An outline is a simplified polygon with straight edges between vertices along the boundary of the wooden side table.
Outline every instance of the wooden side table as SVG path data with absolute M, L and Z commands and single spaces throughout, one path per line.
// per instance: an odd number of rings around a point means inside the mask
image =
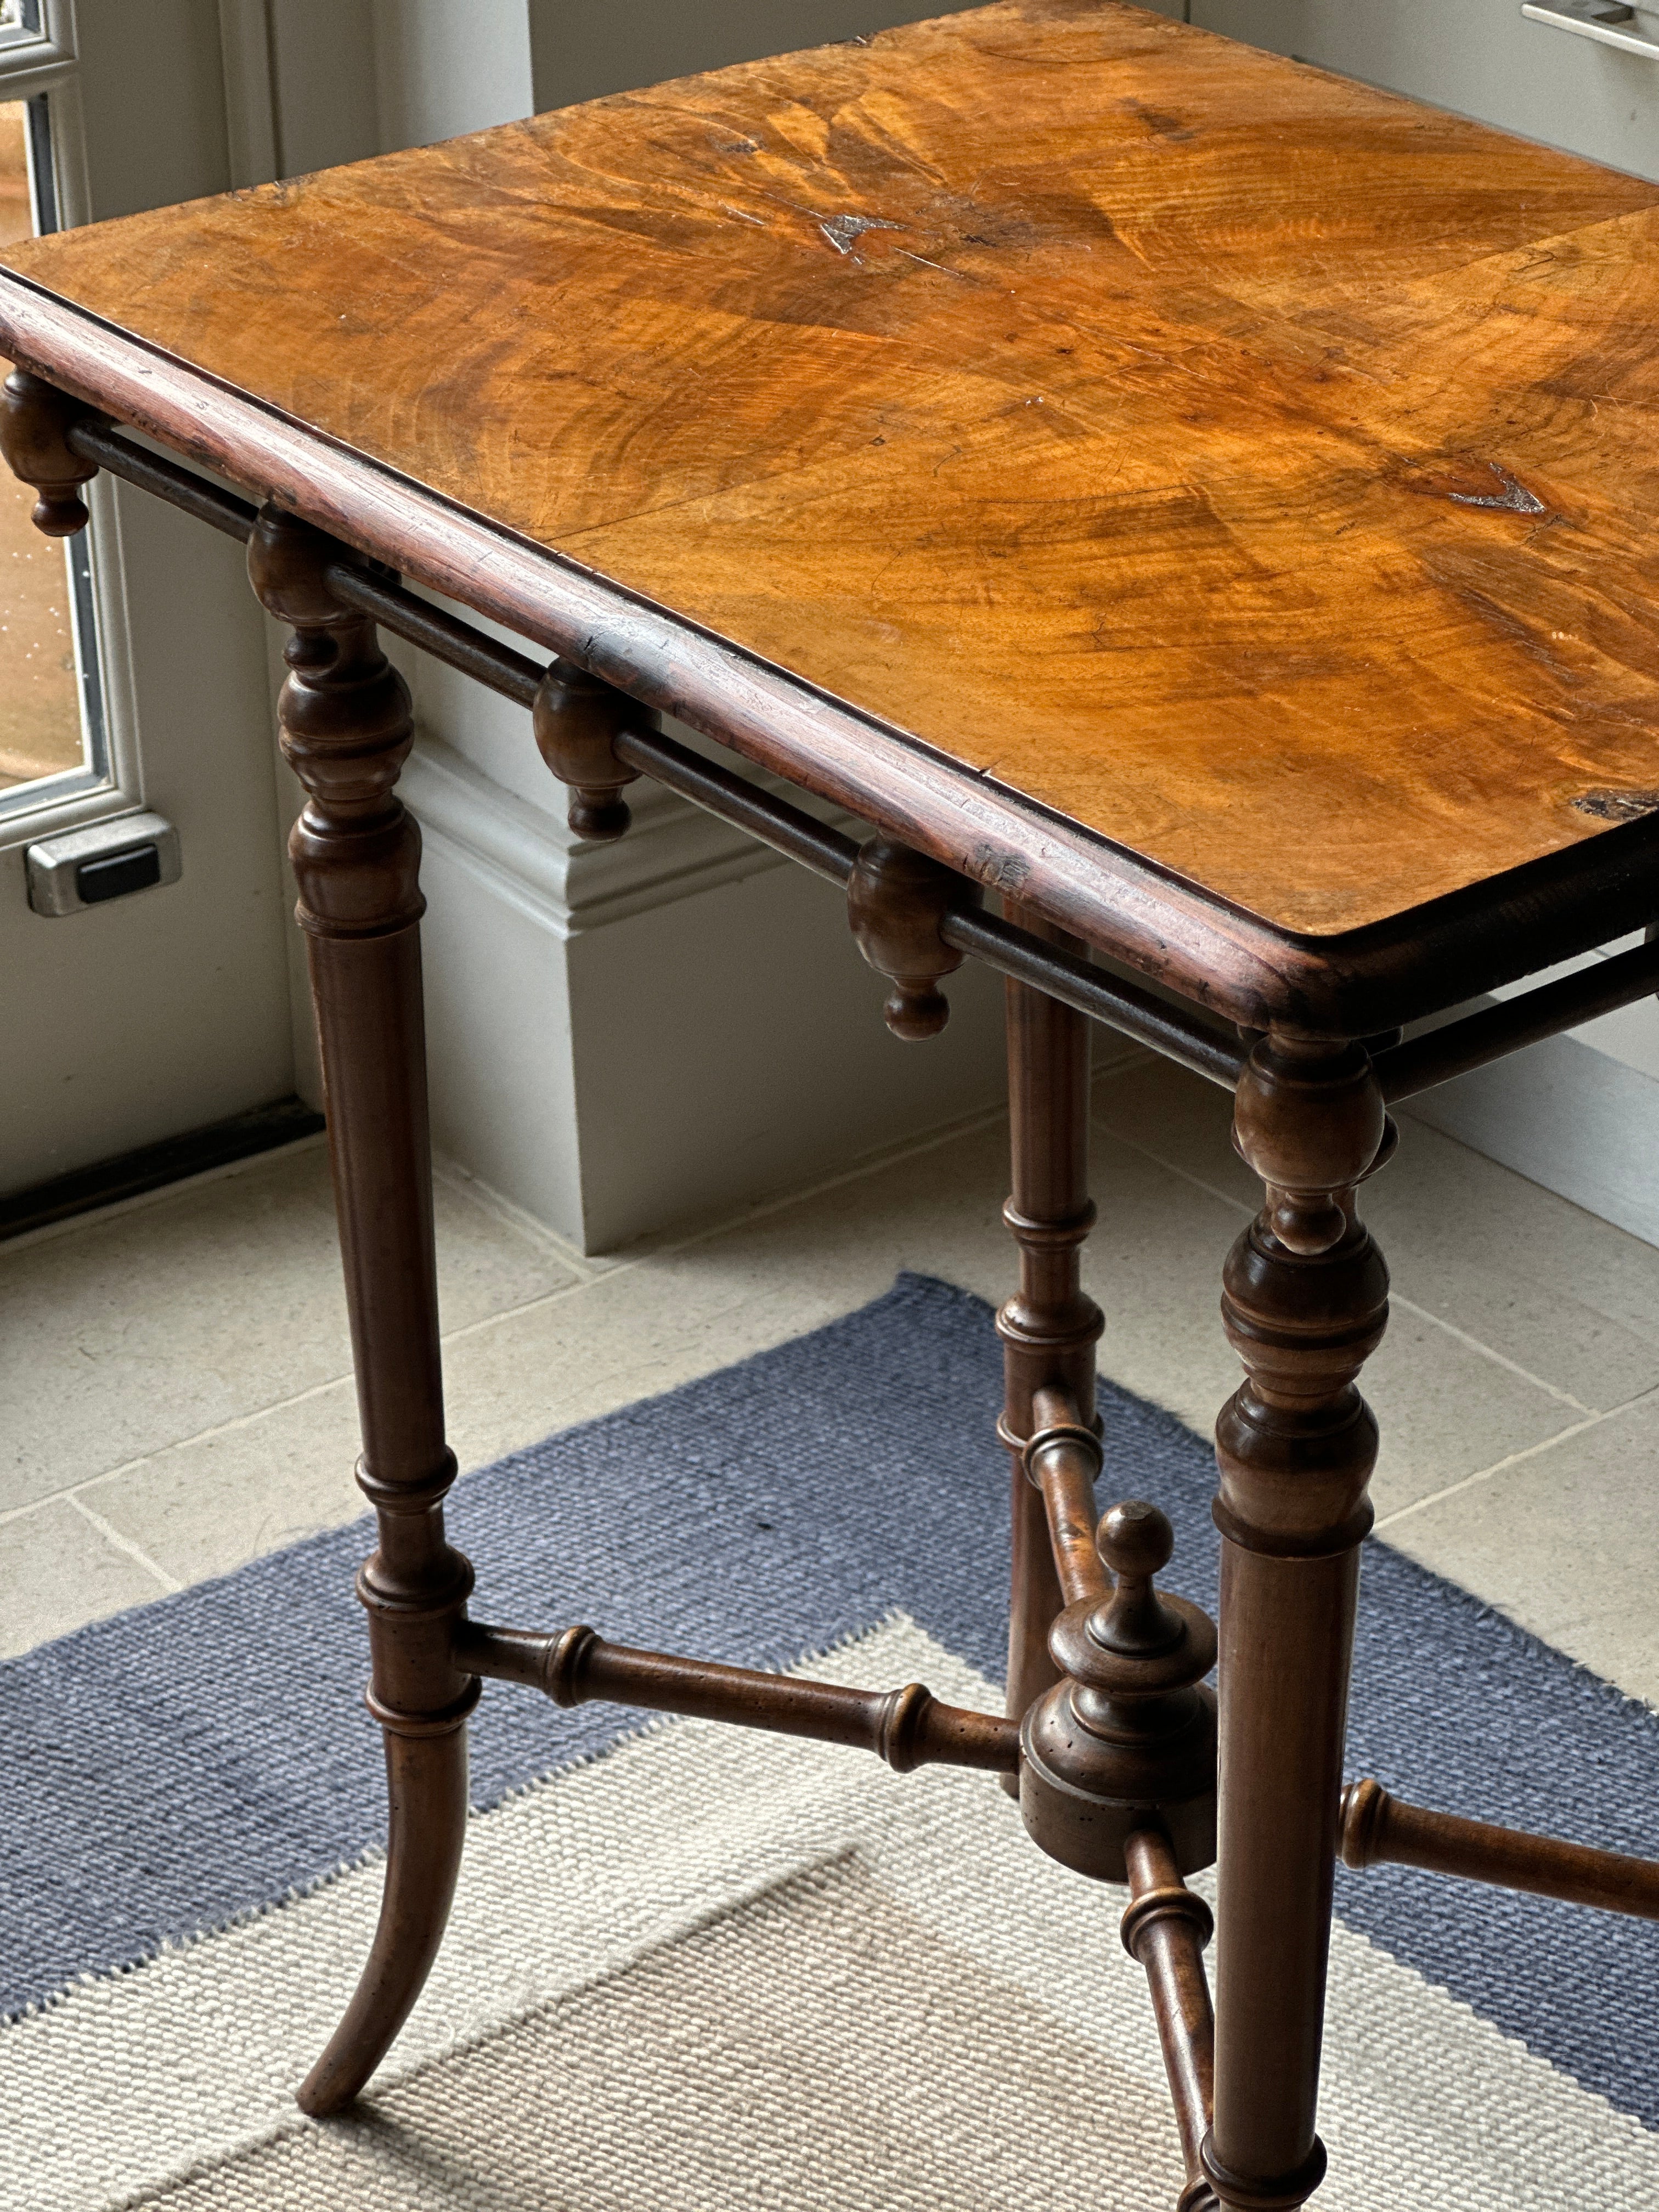
M 1649 522 L 1659 470 L 1659 190 L 1100 0 L 1009 0 L 973 14 L 599 103 L 435 147 L 9 249 L 0 294 L 7 454 L 55 535 L 84 522 L 78 487 L 103 467 L 247 543 L 256 591 L 290 629 L 283 744 L 310 797 L 292 842 L 310 951 L 377 1548 L 361 1575 L 391 1782 L 391 1850 L 381 1923 L 360 1989 L 300 2101 L 326 2114 L 356 2095 L 410 2011 L 441 1936 L 465 1825 L 465 1722 L 487 1678 L 774 1728 L 1000 1772 L 1042 1849 L 1130 1892 L 1124 1938 L 1149 1973 L 1188 2166 L 1185 2208 L 1298 2206 L 1324 2169 L 1315 2122 L 1334 1863 L 1391 1857 L 1656 1917 L 1659 1869 L 1406 1808 L 1340 1776 L 1347 1671 L 1376 1428 L 1355 1382 L 1385 1323 L 1387 1274 L 1355 1200 L 1394 1143 L 1389 1103 L 1659 988 L 1659 948 L 1644 945 L 1402 1042 L 1403 1025 L 1650 925 L 1659 915 L 1659 661 Z M 838 883 L 899 1035 L 922 1039 L 946 1019 L 940 980 L 971 956 L 1007 976 L 1018 1291 L 1003 1310 L 1015 1550 L 1007 1718 L 954 1711 L 913 1685 L 885 1698 L 472 1620 L 471 1567 L 449 1544 L 422 1068 L 417 833 L 393 792 L 411 725 L 378 623 L 523 703 L 583 836 L 621 836 L 629 782 L 650 775 Z M 1216 1629 L 1158 1589 L 1169 1526 L 1139 1501 L 1097 1518 L 1093 1352 L 1102 1317 L 1081 1288 L 1089 1020 L 1106 1021 L 1237 1091 L 1237 1139 L 1267 1198 L 1225 1263 L 1224 1314 L 1248 1376 L 1219 1417 L 1219 2012 L 1212 2022 L 1200 1957 L 1209 1917 L 1182 1878 L 1218 1855 Z M 659 709 L 869 824 L 859 844 L 661 732 Z M 557 655 L 546 668 L 407 588 L 408 576 Z

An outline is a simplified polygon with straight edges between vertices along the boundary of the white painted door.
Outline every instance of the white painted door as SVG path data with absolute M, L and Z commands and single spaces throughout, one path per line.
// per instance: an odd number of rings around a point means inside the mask
M 143 495 L 100 482 L 89 493 L 94 526 L 70 558 L 82 563 L 81 620 L 62 551 L 28 532 L 24 496 L 0 476 L 0 1008 L 4 1108 L 0 1118 L 0 1194 L 17 1193 L 68 1171 L 280 1099 L 294 1089 L 285 911 L 263 623 L 246 585 L 240 548 Z M 0 0 L 0 219 L 70 225 L 220 191 L 229 183 L 219 7 L 209 0 Z M 31 909 L 25 854 L 33 844 L 145 809 L 177 828 L 179 878 L 50 917 Z M 20 128 L 29 134 L 32 177 L 19 169 Z

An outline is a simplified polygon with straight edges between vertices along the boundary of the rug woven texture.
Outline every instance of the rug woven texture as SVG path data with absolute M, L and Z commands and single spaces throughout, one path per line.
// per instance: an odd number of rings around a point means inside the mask
M 455 1922 L 429 1991 L 360 2115 L 325 2127 L 297 2120 L 290 2090 L 350 1987 L 377 1897 L 384 1784 L 360 1702 L 363 1630 L 349 1588 L 367 1535 L 359 1522 L 0 1667 L 0 2206 L 22 2212 L 156 2203 L 190 2212 L 313 2206 L 514 2208 L 1089 2206 L 1171 2203 L 1180 2179 L 1144 1990 L 1114 1936 L 1119 1899 L 1043 1862 L 987 1778 L 941 1771 L 899 1778 L 857 1753 L 592 1706 L 563 1713 L 525 1691 L 490 1685 L 474 1725 L 474 1820 Z M 957 1702 L 995 1705 L 1005 1630 L 1006 1462 L 994 1439 L 1000 1361 L 987 1307 L 945 1284 L 907 1275 L 886 1297 L 808 1336 L 471 1474 L 456 1489 L 451 1526 L 477 1568 L 480 1614 L 526 1627 L 587 1620 L 615 1640 L 891 1686 L 916 1674 Z M 1659 2056 L 1634 2026 L 1659 2012 L 1659 1929 L 1393 1869 L 1340 1878 L 1324 2128 L 1334 2160 L 1321 2205 L 1509 2209 L 1659 2201 Z M 1366 1552 L 1348 1767 L 1422 1802 L 1652 1855 L 1659 1718 L 1376 1541 Z M 1172 1586 L 1214 1605 L 1211 1449 L 1156 1407 L 1106 1389 L 1103 1498 L 1152 1497 L 1177 1527 Z

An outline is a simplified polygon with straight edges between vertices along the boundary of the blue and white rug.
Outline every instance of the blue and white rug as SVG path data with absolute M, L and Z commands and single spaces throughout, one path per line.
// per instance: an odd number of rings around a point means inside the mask
M 359 2115 L 320 2125 L 298 2117 L 290 2094 L 339 2014 L 368 1941 L 380 1887 L 380 1759 L 361 1704 L 363 1628 L 349 1586 L 366 1540 L 361 1523 L 66 1638 L 0 1669 L 0 2204 L 13 2212 L 161 2204 L 173 2212 L 890 2212 L 905 2208 L 1133 2212 L 1174 2201 L 1180 2172 L 1144 1984 L 1115 1939 L 1119 1900 L 1043 1861 L 989 1778 L 938 1769 L 900 1778 L 858 1753 L 593 1706 L 564 1714 L 529 1692 L 489 1684 L 474 1729 L 474 1818 L 454 1920 L 428 1990 Z M 481 1615 L 524 1627 L 589 1621 L 613 1639 L 886 1687 L 918 1678 L 950 1700 L 995 1708 L 1005 1626 L 1006 1463 L 994 1439 L 1000 1358 L 983 1304 L 939 1282 L 905 1276 L 883 1300 L 802 1340 L 541 1444 L 461 1483 L 451 1522 L 478 1570 Z M 1659 1929 L 1390 1869 L 1340 1879 L 1323 2108 L 1331 2212 L 1526 2212 L 1659 2203 Z M 1658 1849 L 1659 1719 L 1377 1542 L 1367 1552 L 1349 1767 L 1420 1802 L 1650 1854 Z M 1146 1403 L 1108 1390 L 1103 1497 L 1152 1496 L 1177 1525 L 1174 1586 L 1214 1603 L 1210 1448 Z

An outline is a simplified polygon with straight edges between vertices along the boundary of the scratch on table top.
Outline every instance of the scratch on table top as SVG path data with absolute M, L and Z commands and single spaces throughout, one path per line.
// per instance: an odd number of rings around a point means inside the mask
M 1659 792 L 1652 789 L 1624 790 L 1599 788 L 1584 792 L 1568 802 L 1573 810 L 1592 818 L 1610 822 L 1626 822 L 1638 819 L 1659 810 Z
M 907 226 L 882 218 L 848 212 L 830 216 L 817 217 L 817 227 L 826 240 L 840 254 L 850 254 L 857 240 L 866 233 L 875 230 L 901 230 Z
M 1507 511 L 1522 514 L 1543 514 L 1546 511 L 1546 504 L 1498 463 L 1492 462 L 1487 465 L 1503 488 L 1499 493 L 1489 495 L 1450 492 L 1448 495 L 1454 502 L 1480 508 Z
M 973 283 L 977 281 L 965 271 L 951 268 L 927 258 L 908 249 L 896 249 L 904 258 L 908 258 L 921 265 L 931 268 L 965 282 Z

